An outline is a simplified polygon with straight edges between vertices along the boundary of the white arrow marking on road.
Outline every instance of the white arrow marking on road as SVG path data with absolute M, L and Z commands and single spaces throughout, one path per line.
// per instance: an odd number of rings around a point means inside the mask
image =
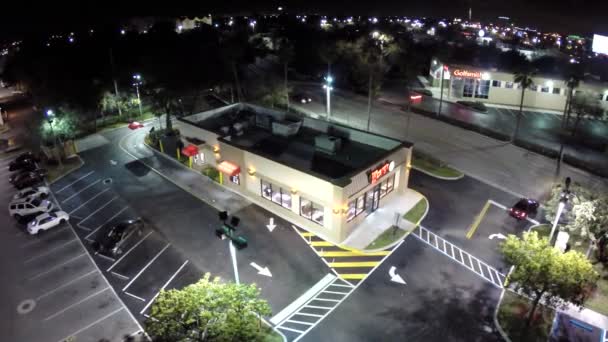
M 263 268 L 254 262 L 251 262 L 250 265 L 255 268 L 258 272 L 258 274 L 263 275 L 268 277 L 272 277 L 272 275 L 268 267 L 263 267 Z
M 497 238 L 503 240 L 507 238 L 506 236 L 500 233 L 496 233 L 498 234 L 493 234 L 489 235 L 489 239 L 491 240 L 495 238 Z
M 391 281 L 402 284 L 406 284 L 406 283 L 402 277 L 400 275 L 396 274 L 396 267 L 392 265 L 389 271 L 389 276 L 391 277 Z
M 274 218 L 271 217 L 269 222 L 270 223 L 266 225 L 266 226 L 271 233 L 276 227 L 276 225 L 274 223 Z
M 110 163 L 113 165 L 117 165 L 117 162 L 113 160 L 110 160 Z

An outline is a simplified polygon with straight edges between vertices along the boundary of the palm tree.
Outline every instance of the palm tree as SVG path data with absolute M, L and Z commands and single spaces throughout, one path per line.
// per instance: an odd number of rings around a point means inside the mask
M 579 87 L 580 81 L 580 75 L 572 74 L 568 79 L 566 83 L 568 91 L 567 96 L 564 112 L 562 119 L 562 127 L 566 127 L 569 121 L 572 108 L 572 102 L 574 94 L 575 89 Z
M 602 118 L 604 113 L 598 99 L 589 93 L 585 92 L 576 95 L 571 98 L 570 108 L 576 114 L 576 118 L 574 126 L 571 135 L 573 136 L 576 134 L 580 121 L 583 117 L 593 118 L 597 119 Z
M 525 90 L 529 88 L 534 84 L 532 78 L 535 74 L 535 71 L 531 68 L 529 64 L 526 64 L 520 67 L 519 71 L 515 73 L 514 78 L 515 83 L 519 84 L 521 91 L 520 106 L 519 111 L 517 116 L 516 125 L 511 138 L 510 142 L 514 142 L 517 136 L 520 127 L 521 119 L 523 115 L 523 105 L 525 94 Z
M 244 56 L 246 52 L 246 46 L 248 43 L 248 37 L 245 33 L 237 32 L 235 33 L 230 33 L 220 38 L 220 53 L 223 60 L 227 62 L 235 82 L 238 103 L 244 100 L 240 83 L 237 66 Z
M 289 107 L 290 105 L 289 101 L 288 78 L 288 63 L 293 59 L 294 55 L 294 48 L 292 44 L 286 39 L 281 39 L 278 49 L 278 55 L 279 59 L 283 65 L 284 69 L 284 95 L 285 95 L 287 111 L 289 111 Z
M 338 47 L 335 43 L 327 42 L 322 44 L 318 50 L 319 56 L 322 61 L 327 64 L 327 75 L 331 75 L 331 65 L 337 60 L 339 56 L 339 52 Z

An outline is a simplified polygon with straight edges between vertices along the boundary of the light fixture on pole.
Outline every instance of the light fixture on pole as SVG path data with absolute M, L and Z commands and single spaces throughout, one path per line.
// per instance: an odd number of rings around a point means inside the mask
M 140 74 L 134 74 L 133 77 L 134 83 L 133 81 L 133 85 L 134 87 L 135 85 L 138 102 L 140 117 L 143 116 L 141 101 L 139 89 L 139 87 L 142 83 L 141 76 Z
M 326 108 L 327 120 L 330 121 L 331 113 L 331 107 L 330 94 L 333 89 L 331 85 L 333 81 L 333 76 L 329 75 L 324 78 L 326 82 L 323 86 L 324 89 L 326 89 L 326 102 L 327 100 Z

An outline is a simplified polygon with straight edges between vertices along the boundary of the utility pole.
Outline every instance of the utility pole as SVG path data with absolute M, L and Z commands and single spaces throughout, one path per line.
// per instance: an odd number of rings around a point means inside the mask
M 114 87 L 116 99 L 119 100 L 120 97 L 118 89 L 117 82 L 115 74 L 114 62 L 112 48 L 110 48 L 109 51 L 111 69 Z M 122 112 L 120 104 L 116 107 L 118 108 L 119 117 L 123 116 L 122 115 Z
M 443 65 L 442 68 L 441 72 L 440 89 L 440 101 L 438 110 L 437 115 L 440 116 L 441 114 L 443 99 L 443 93 L 444 77 L 444 73 L 448 67 L 445 65 Z

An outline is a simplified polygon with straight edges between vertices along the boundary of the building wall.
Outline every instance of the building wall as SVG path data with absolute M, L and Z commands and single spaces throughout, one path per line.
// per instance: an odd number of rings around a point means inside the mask
M 176 121 L 178 122 L 173 126 L 180 131 L 182 141 L 186 146 L 188 143 L 186 137 L 196 138 L 205 141 L 205 143 L 198 146 L 200 152 L 204 154 L 204 164 L 197 164 L 193 166 L 199 169 L 209 166 L 215 167 L 217 165 L 216 161 L 219 156 L 214 151 L 214 147 L 219 146 L 218 138 L 217 134 L 202 129 L 196 126 L 183 121 Z

